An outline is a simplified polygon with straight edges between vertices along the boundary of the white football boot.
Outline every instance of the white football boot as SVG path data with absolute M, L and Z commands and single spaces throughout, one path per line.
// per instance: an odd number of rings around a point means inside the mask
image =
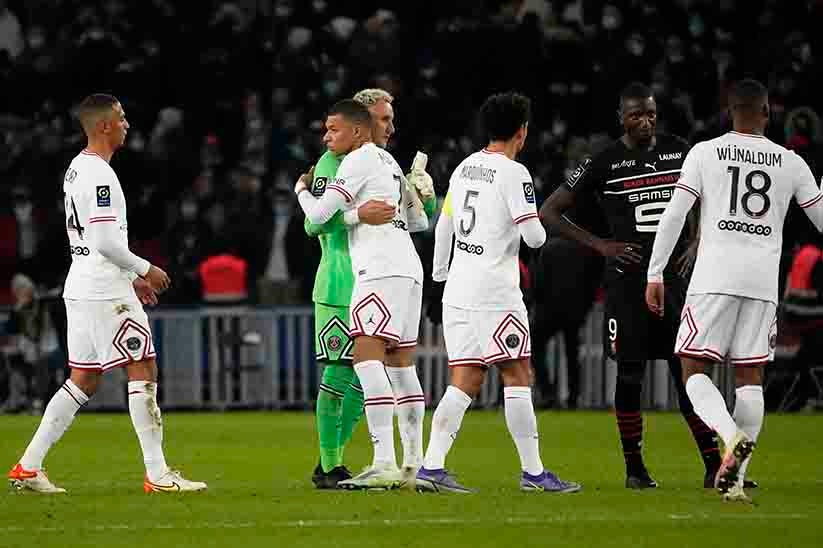
M 403 476 L 400 470 L 395 466 L 388 465 L 382 466 L 371 465 L 359 474 L 351 478 L 338 483 L 338 488 L 352 490 L 390 490 L 400 487 L 403 483 Z
M 55 486 L 48 478 L 44 470 L 26 470 L 18 463 L 8 474 L 9 483 L 11 487 L 19 491 L 25 491 L 27 490 L 45 494 L 57 494 L 66 493 L 65 489 Z
M 145 493 L 160 492 L 193 492 L 202 491 L 207 489 L 207 483 L 192 481 L 185 479 L 179 471 L 169 469 L 165 474 L 155 482 L 150 481 L 147 475 L 145 478 L 143 487 Z

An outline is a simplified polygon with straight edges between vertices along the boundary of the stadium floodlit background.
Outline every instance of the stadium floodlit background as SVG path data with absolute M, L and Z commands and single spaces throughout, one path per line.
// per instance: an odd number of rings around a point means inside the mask
M 730 129 L 724 103 L 730 83 L 749 75 L 768 84 L 773 112 L 768 137 L 799 152 L 819 178 L 823 167 L 823 37 L 821 0 L 530 0 L 378 1 L 270 0 L 175 2 L 168 0 L 0 0 L 0 382 L 0 400 L 6 412 L 37 411 L 64 373 L 64 328 L 59 293 L 69 262 L 60 184 L 67 165 L 85 142 L 68 109 L 90 92 L 109 92 L 121 99 L 131 125 L 127 144 L 111 161 L 127 195 L 132 250 L 168 270 L 174 284 L 153 317 L 161 364 L 161 402 L 166 408 L 308 408 L 316 390 L 311 341 L 310 293 L 320 248 L 303 233 L 303 218 L 291 191 L 295 178 L 321 155 L 323 114 L 331 103 L 364 87 L 383 87 L 395 96 L 397 130 L 390 149 L 404 167 L 418 149 L 426 151 L 438 194 L 444 195 L 450 170 L 480 145 L 473 114 L 488 93 L 516 88 L 533 98 L 534 114 L 522 160 L 532 172 L 541 201 L 581 160 L 618 135 L 617 93 L 635 79 L 652 85 L 660 110 L 658 129 L 697 142 Z M 587 489 L 576 499 L 535 500 L 520 496 L 498 462 L 517 470 L 501 417 L 494 410 L 470 414 L 452 459 L 488 496 L 468 503 L 444 499 L 312 493 L 308 477 L 315 458 L 312 418 L 308 413 L 167 414 L 168 452 L 213 487 L 206 497 L 159 502 L 148 518 L 140 497 L 136 444 L 125 416 L 84 413 L 50 459 L 52 469 L 77 496 L 70 502 L 1 496 L 0 545 L 48 545 L 69 532 L 76 545 L 154 542 L 207 545 L 264 538 L 343 545 L 388 543 L 394 534 L 406 545 L 441 543 L 503 544 L 642 545 L 737 542 L 805 545 L 820 540 L 814 517 L 820 511 L 819 416 L 813 413 L 767 417 L 761 452 L 752 472 L 761 482 L 760 507 L 731 513 L 696 488 L 698 463 L 677 415 L 650 415 L 647 454 L 663 488 L 650 496 L 624 493 L 617 431 L 606 412 L 542 413 L 540 419 L 546 462 Z M 783 358 L 770 372 L 769 407 L 783 410 L 814 409 L 821 398 L 821 331 L 804 328 L 782 342 Z M 610 368 L 602 362 L 596 306 L 583 334 L 581 399 L 569 403 L 562 354 L 552 341 L 545 366 L 550 384 L 540 397 L 545 406 L 609 408 Z M 200 266 L 210 258 L 227 251 L 246 261 L 248 298 L 230 308 L 212 306 Z M 33 280 L 50 328 L 38 330 L 27 350 L 19 332 L 11 281 L 19 273 Z M 431 404 L 442 394 L 445 370 L 437 329 L 427 324 L 420 358 Z M 38 421 L 25 414 L 1 417 L 0 463 L 12 464 Z M 785 273 L 800 245 L 823 246 L 804 216 L 791 213 L 784 243 Z M 671 408 L 666 372 L 650 369 L 646 403 L 650 407 Z M 528 302 L 541 304 L 541 263 L 523 252 Z M 97 407 L 118 409 L 126 403 L 121 387 L 111 380 Z M 793 317 L 809 325 L 823 309 L 820 300 L 800 302 Z M 350 457 L 358 466 L 368 454 L 362 425 Z M 431 263 L 432 232 L 416 239 L 424 266 Z M 481 403 L 494 408 L 497 395 L 492 384 Z M 819 266 L 811 281 L 823 291 L 823 275 Z M 487 510 L 502 508 L 497 522 Z

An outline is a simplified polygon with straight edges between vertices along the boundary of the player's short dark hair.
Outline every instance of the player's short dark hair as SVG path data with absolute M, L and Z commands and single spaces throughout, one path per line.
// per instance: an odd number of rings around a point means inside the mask
M 531 100 L 524 95 L 511 91 L 505 93 L 495 94 L 488 97 L 483 104 L 480 110 L 480 122 L 484 132 L 489 141 L 505 141 L 511 139 L 520 128 L 528 122 L 531 114 Z
M 72 114 L 80 123 L 87 132 L 90 130 L 100 117 L 109 114 L 115 105 L 119 103 L 118 99 L 112 95 L 99 93 L 100 94 L 93 94 L 88 96 L 72 109 Z
M 361 103 L 352 99 L 344 99 L 334 104 L 328 111 L 327 116 L 339 115 L 351 122 L 357 125 L 371 126 L 372 119 L 367 107 Z
M 653 92 L 648 85 L 638 82 L 632 82 L 625 86 L 620 93 L 620 108 L 622 109 L 626 101 L 631 99 L 644 100 L 650 97 L 653 97 Z
M 744 109 L 752 111 L 759 110 L 764 103 L 768 100 L 768 89 L 760 82 L 753 79 L 745 79 L 738 82 L 732 87 L 729 97 L 729 106 L 733 109 Z

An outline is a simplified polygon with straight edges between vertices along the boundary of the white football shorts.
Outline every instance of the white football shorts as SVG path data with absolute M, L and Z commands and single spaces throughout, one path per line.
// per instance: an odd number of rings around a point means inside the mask
M 394 343 L 395 348 L 411 348 L 417 344 L 422 302 L 422 285 L 412 278 L 396 276 L 387 277 L 355 282 L 352 293 L 350 312 L 350 336 L 354 338 L 362 335 L 381 338 Z
M 96 301 L 64 299 L 67 315 L 67 337 L 69 364 L 71 368 L 104 372 L 108 370 L 126 365 L 131 362 L 156 357 L 154 346 L 147 316 L 136 297 Z
M 443 304 L 443 331 L 450 366 L 472 366 L 487 367 L 502 361 L 525 359 L 531 357 L 530 335 L 528 317 L 525 307 L 518 310 L 467 310 Z
M 675 348 L 676 354 L 687 357 L 711 360 L 720 363 L 727 361 L 732 365 L 739 366 L 752 366 L 765 364 L 773 359 L 777 336 L 776 305 L 772 302 L 744 297 L 721 294 L 689 294 L 683 310 Z

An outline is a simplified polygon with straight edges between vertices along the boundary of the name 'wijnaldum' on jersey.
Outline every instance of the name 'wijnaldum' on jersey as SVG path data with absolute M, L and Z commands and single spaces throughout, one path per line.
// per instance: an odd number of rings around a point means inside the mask
M 756 151 L 731 145 L 733 146 L 717 147 L 716 150 L 718 159 L 722 161 L 733 161 L 759 165 L 782 167 L 782 154 L 777 152 L 770 152 Z

